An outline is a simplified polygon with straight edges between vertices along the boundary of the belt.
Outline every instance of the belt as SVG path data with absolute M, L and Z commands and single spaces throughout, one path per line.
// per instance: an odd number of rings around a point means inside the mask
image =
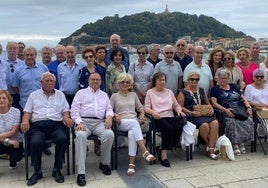
M 90 119 L 97 119 L 102 120 L 100 118 L 94 117 L 83 117 L 81 118 Z

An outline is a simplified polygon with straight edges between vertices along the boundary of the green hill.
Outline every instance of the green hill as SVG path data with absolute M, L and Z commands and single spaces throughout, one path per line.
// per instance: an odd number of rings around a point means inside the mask
M 87 23 L 68 37 L 61 39 L 60 44 L 66 45 L 71 44 L 76 45 L 74 46 L 93 44 L 105 44 L 109 43 L 109 36 L 114 33 L 120 34 L 123 44 L 148 44 L 153 42 L 158 43 L 174 43 L 179 37 L 186 36 L 191 36 L 193 40 L 194 40 L 200 37 L 206 37 L 211 33 L 212 39 L 225 38 L 240 38 L 251 37 L 240 31 L 236 31 L 225 24 L 223 24 L 212 17 L 201 15 L 200 16 L 187 14 L 178 12 L 168 13 L 159 13 L 159 14 L 148 12 L 143 12 L 135 14 L 124 16 L 120 18 L 118 14 L 112 17 L 106 17 L 93 23 Z

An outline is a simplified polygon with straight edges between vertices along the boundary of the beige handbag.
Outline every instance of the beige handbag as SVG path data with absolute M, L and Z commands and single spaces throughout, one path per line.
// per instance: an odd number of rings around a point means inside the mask
M 263 119 L 268 119 L 268 108 L 264 108 L 262 109 L 257 111 L 258 116 Z
M 212 106 L 210 105 L 194 105 L 193 108 L 194 111 L 196 111 L 200 112 L 201 116 L 208 116 L 209 112 L 212 110 Z

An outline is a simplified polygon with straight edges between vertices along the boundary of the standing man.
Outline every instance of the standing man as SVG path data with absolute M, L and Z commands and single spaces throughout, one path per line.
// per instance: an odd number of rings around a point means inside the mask
M 23 42 L 18 42 L 18 51 L 17 58 L 23 61 L 25 60 L 24 50 L 26 46 L 25 45 Z
M 201 46 L 195 46 L 194 49 L 194 57 L 192 62 L 185 68 L 183 76 L 183 80 L 186 87 L 187 82 L 187 78 L 189 73 L 194 71 L 195 72 L 199 73 L 200 77 L 200 81 L 199 79 L 198 86 L 199 88 L 203 88 L 207 95 L 209 96 L 210 90 L 212 88 L 213 84 L 213 78 L 212 73 L 210 68 L 206 63 L 202 63 L 204 48 Z
M 186 54 L 193 58 L 193 45 L 192 44 L 188 44 L 187 43 Z
M 11 86 L 11 82 L 14 76 L 14 73 L 17 69 L 25 64 L 24 61 L 21 60 L 17 58 L 18 50 L 18 44 L 15 42 L 8 41 L 6 48 L 7 56 L 4 61 L 6 64 L 8 68 L 9 80 L 7 87 L 9 92 L 13 98 L 13 101 L 12 106 L 21 110 L 22 112 L 22 110 L 19 104 L 20 98 L 19 94 L 14 91 Z
M 66 48 L 66 52 L 67 56 L 66 61 L 60 63 L 57 69 L 58 74 L 59 90 L 63 92 L 69 104 L 71 106 L 74 96 L 79 89 L 79 70 L 83 68 L 85 65 L 84 63 L 76 61 L 76 50 L 74 46 L 70 45 L 69 44 Z
M 66 61 L 66 50 L 64 46 L 62 45 L 57 45 L 55 48 L 55 50 L 56 60 L 55 60 L 48 64 L 48 66 L 49 72 L 53 73 L 56 78 L 56 83 L 55 88 L 58 89 L 59 89 L 58 76 L 58 74 L 57 69 L 59 64 L 65 61 Z
M 250 56 L 249 61 L 253 61 L 258 65 L 264 61 L 265 59 L 265 57 L 260 54 L 260 44 L 257 42 L 253 42 L 250 47 Z
M 173 59 L 175 51 L 173 46 L 169 45 L 166 45 L 163 49 L 163 51 L 164 59 L 156 65 L 154 70 L 154 74 L 158 72 L 163 72 L 166 76 L 166 87 L 172 91 L 176 97 L 178 93 L 182 86 L 182 74 L 183 76 L 182 70 L 180 64 Z
M 148 46 L 149 56 L 147 59 L 147 61 L 148 61 L 155 67 L 157 63 L 158 63 L 163 60 L 160 57 L 159 59 L 160 51 L 160 45 L 158 44 L 153 43 Z
M 53 52 L 51 48 L 47 46 L 46 46 L 42 48 L 41 51 L 42 63 L 47 66 L 48 66 L 49 63 L 52 62 L 52 56 Z
M 44 72 L 48 72 L 48 69 L 44 64 L 36 63 L 36 59 L 37 53 L 36 49 L 32 47 L 29 47 L 25 49 L 25 64 L 24 64 L 17 69 L 15 70 L 12 82 L 12 86 L 15 92 L 20 94 L 20 100 L 19 104 L 22 109 L 24 108 L 28 98 L 31 93 L 36 90 L 41 88 L 41 82 L 40 84 L 41 77 Z
M 107 66 L 111 64 L 111 59 L 110 57 L 113 50 L 113 49 L 118 48 L 120 48 L 122 51 L 124 55 L 124 59 L 122 60 L 121 64 L 125 66 L 126 72 L 128 72 L 130 63 L 129 62 L 129 55 L 128 51 L 124 48 L 123 49 L 120 45 L 121 43 L 121 39 L 119 35 L 118 34 L 114 34 L 110 36 L 110 40 L 111 48 L 107 50 L 107 55 L 106 53 L 105 61 L 107 64 Z
M 185 68 L 185 67 L 192 62 L 193 58 L 186 54 L 186 52 L 187 44 L 185 40 L 181 39 L 178 39 L 175 45 L 176 45 L 176 52 L 173 58 L 176 61 L 180 63 L 182 70 L 183 72 Z
M 114 114 L 107 94 L 100 90 L 101 81 L 101 77 L 98 73 L 94 72 L 90 74 L 88 81 L 89 85 L 87 88 L 79 90 L 75 96 L 72 104 L 71 111 L 71 118 L 75 121 L 76 125 L 76 138 L 75 140 L 76 162 L 78 174 L 77 179 L 77 183 L 80 187 L 86 185 L 85 174 L 85 164 L 87 149 L 87 137 L 92 134 L 97 135 L 101 142 L 101 154 L 99 167 L 105 175 L 110 175 L 111 171 L 110 166 L 111 150 L 114 138 L 114 134 L 111 129 L 112 125 L 112 118 Z
M 29 131 L 28 136 L 29 134 L 30 152 L 32 161 L 34 168 L 34 174 L 30 178 L 27 183 L 28 187 L 29 186 L 36 184 L 38 180 L 43 177 L 41 167 L 42 148 L 44 148 L 45 144 L 45 139 L 48 135 L 52 138 L 54 143 L 56 144 L 55 149 L 55 161 L 53 170 L 52 175 L 57 183 L 64 183 L 64 178 L 60 171 L 62 168 L 62 162 L 64 155 L 68 142 L 68 138 L 66 132 L 66 127 L 70 127 L 74 124 L 70 117 L 69 106 L 66 100 L 64 95 L 61 91 L 54 89 L 55 85 L 55 76 L 49 72 L 45 72 L 41 78 L 41 82 L 42 88 L 35 91 L 31 93 L 27 101 L 26 105 L 24 109 L 24 113 L 21 125 L 21 130 L 24 132 Z M 26 58 L 27 60 L 27 53 Z

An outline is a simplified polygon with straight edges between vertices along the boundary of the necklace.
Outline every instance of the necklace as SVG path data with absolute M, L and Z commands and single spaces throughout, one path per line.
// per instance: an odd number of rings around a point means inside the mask
M 201 100 L 199 91 L 198 89 L 195 96 L 194 94 L 189 87 L 190 96 L 191 95 L 193 99 L 193 101 L 194 101 L 196 105 L 201 105 Z

